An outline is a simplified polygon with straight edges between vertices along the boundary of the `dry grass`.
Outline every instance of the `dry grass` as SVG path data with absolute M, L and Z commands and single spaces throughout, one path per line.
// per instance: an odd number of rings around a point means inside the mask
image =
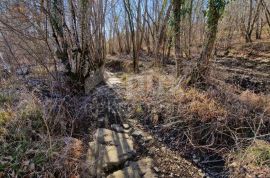
M 192 88 L 187 91 L 186 92 L 182 97 L 189 101 L 188 103 L 186 102 L 180 102 L 184 104 L 185 103 L 189 105 L 186 112 L 187 114 L 194 115 L 201 119 L 203 122 L 208 121 L 212 120 L 210 119 L 221 120 L 227 117 L 227 112 L 225 108 L 219 103 L 212 98 L 211 98 L 205 93 L 201 91 L 199 91 L 193 88 Z
M 251 108 L 255 109 L 259 109 L 263 110 L 265 114 L 270 114 L 270 97 L 266 95 L 262 94 L 256 94 L 248 90 L 247 90 L 243 92 L 242 92 L 239 97 L 240 101 L 244 102 L 247 105 Z
M 246 144 L 250 138 L 257 137 L 269 133 L 267 128 L 268 122 L 267 116 L 264 108 L 268 107 L 268 101 L 267 97 L 255 95 L 247 91 L 240 95 L 234 94 L 232 90 L 228 91 L 225 88 L 221 90 L 214 88 L 204 91 L 194 88 L 183 89 L 177 85 L 177 81 L 174 77 L 158 71 L 153 70 L 149 70 L 140 75 L 131 75 L 127 78 L 125 78 L 127 91 L 126 98 L 134 105 L 134 113 L 130 115 L 154 127 L 160 128 L 159 132 L 161 136 L 170 135 L 174 138 L 170 142 L 179 142 L 186 146 L 189 145 L 196 148 L 218 152 L 226 152 L 235 147 L 239 148 Z
M 32 177 L 76 177 L 79 173 L 80 169 L 79 164 L 82 152 L 82 141 L 66 136 L 71 134 L 71 126 L 67 127 L 69 124 L 70 126 L 73 121 L 70 114 L 67 118 L 67 112 L 68 110 L 62 99 L 61 101 L 53 99 L 45 99 L 38 98 L 36 94 L 25 89 L 23 84 L 18 85 L 18 83 L 13 86 L 14 81 L 5 80 L 5 84 L 0 87 L 1 94 L 0 97 L 0 177 L 23 177 L 27 176 Z M 15 88 L 20 88 L 18 93 Z
M 170 111 L 172 109 L 168 109 L 174 107 L 178 104 L 179 114 L 188 116 L 191 115 L 199 119 L 204 122 L 209 121 L 212 119 L 216 120 L 228 117 L 227 116 L 227 112 L 225 108 L 217 101 L 213 98 L 206 92 L 204 92 L 195 88 L 191 88 L 187 90 L 182 89 L 178 87 L 172 88 L 176 83 L 176 79 L 172 76 L 166 75 L 160 75 L 157 71 L 151 70 L 142 75 L 138 76 L 131 76 L 127 79 L 125 78 L 127 89 L 127 99 L 140 103 L 142 102 L 154 107 L 154 104 L 160 103 L 162 105 L 166 105 L 165 109 L 166 108 Z M 159 111 L 161 108 L 156 108 L 155 110 Z
M 270 144 L 267 142 L 260 140 L 255 140 L 250 146 L 243 150 L 234 153 L 230 155 L 230 158 L 231 162 L 229 165 L 230 168 L 232 173 L 231 177 L 242 177 L 246 176 L 259 177 L 265 177 L 269 176 L 270 172 Z

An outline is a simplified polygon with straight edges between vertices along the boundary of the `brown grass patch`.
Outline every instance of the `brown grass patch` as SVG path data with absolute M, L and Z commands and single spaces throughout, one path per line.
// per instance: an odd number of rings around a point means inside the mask
M 239 97 L 240 101 L 244 102 L 247 105 L 251 108 L 256 109 L 262 109 L 266 114 L 270 114 L 270 97 L 266 95 L 262 94 L 256 94 L 248 90 L 242 92 Z

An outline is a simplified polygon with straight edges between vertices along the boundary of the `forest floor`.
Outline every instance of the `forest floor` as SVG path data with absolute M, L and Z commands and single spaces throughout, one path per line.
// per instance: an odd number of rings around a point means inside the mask
M 236 46 L 225 56 L 222 51 L 217 53 L 212 70 L 211 79 L 213 83 L 208 89 L 190 88 L 181 88 L 175 76 L 175 67 L 171 61 L 162 70 L 153 67 L 153 58 L 143 53 L 140 56 L 140 74 L 135 74 L 131 72 L 132 61 L 130 56 L 126 55 L 109 56 L 106 65 L 106 82 L 100 85 L 87 96 L 75 88 L 69 80 L 60 74 L 57 82 L 53 82 L 41 67 L 33 67 L 27 76 L 8 76 L 1 80 L 0 93 L 0 178 L 5 177 L 90 177 L 88 159 L 91 142 L 95 141 L 97 129 L 101 127 L 113 130 L 114 125 L 122 126 L 127 123 L 132 129 L 127 132 L 134 143 L 135 155 L 104 174 L 108 175 L 129 166 L 131 162 L 148 159 L 152 159 L 151 171 L 159 177 L 267 177 L 270 173 L 270 137 L 269 133 L 270 103 L 270 69 L 269 51 L 270 45 L 266 41 L 250 45 L 242 45 Z M 100 126 L 101 118 L 107 121 L 105 125 Z M 189 60 L 186 65 L 193 64 Z

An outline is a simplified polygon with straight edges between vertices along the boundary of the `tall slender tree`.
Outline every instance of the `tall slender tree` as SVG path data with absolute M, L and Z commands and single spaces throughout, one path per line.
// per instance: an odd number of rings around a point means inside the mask
M 224 11 L 227 1 L 225 0 L 209 0 L 207 15 L 207 29 L 206 36 L 204 42 L 203 48 L 201 52 L 200 57 L 192 71 L 185 82 L 189 85 L 191 85 L 199 83 L 205 83 L 209 77 L 210 67 L 211 64 L 210 61 L 214 47 L 215 42 L 216 40 L 218 29 L 218 23 Z
M 182 73 L 182 60 L 181 62 L 183 55 L 182 57 L 181 38 L 181 17 L 183 12 L 182 11 L 182 7 L 184 0 L 173 0 L 172 3 L 173 3 L 173 7 L 174 23 L 174 27 L 175 47 L 175 51 L 176 65 L 177 77 L 179 77 Z
M 136 34 L 133 20 L 134 18 L 134 13 L 132 11 L 130 0 L 123 0 L 124 2 L 125 12 L 126 10 L 129 26 L 129 27 L 131 35 L 132 47 L 133 63 L 133 69 L 135 73 L 139 72 L 138 61 L 138 50 L 137 48 L 138 46 L 136 42 L 136 36 L 135 36 Z M 137 30 L 139 30 L 138 28 Z

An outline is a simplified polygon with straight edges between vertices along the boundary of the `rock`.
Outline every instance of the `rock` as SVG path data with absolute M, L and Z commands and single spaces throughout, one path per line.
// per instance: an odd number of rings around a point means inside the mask
M 129 129 L 130 127 L 130 125 L 128 124 L 124 124 L 122 125 L 124 129 Z
M 153 167 L 154 170 L 156 170 L 154 171 L 158 173 L 159 171 L 160 170 L 156 167 Z
M 136 153 L 135 148 L 134 150 L 133 140 L 127 134 L 123 133 L 118 133 L 114 131 L 108 129 L 104 129 L 102 128 L 97 130 L 94 136 L 95 141 L 91 142 L 89 146 L 88 154 L 87 159 L 88 157 L 88 164 L 89 162 L 91 176 L 96 177 L 101 177 L 105 175 L 104 171 L 105 172 L 111 171 L 112 169 L 116 168 L 121 165 L 122 165 L 128 160 L 132 158 Z
M 127 167 L 122 170 L 117 171 L 112 174 L 106 177 L 109 178 L 141 178 L 140 173 L 138 170 L 139 169 L 135 169 L 131 166 Z
M 133 137 L 142 137 L 143 135 L 144 134 L 140 131 L 136 130 L 131 134 Z
M 156 178 L 157 176 L 152 170 L 153 160 L 149 158 L 145 158 L 145 159 L 140 160 L 136 162 L 130 162 L 128 167 L 125 168 L 121 170 L 117 171 L 112 174 L 106 177 L 109 178 L 142 178 L 140 177 L 149 178 Z
M 129 144 L 123 147 L 119 146 L 106 146 L 104 150 L 104 154 L 102 156 L 103 163 L 102 168 L 107 171 L 122 164 L 127 160 L 134 156 L 136 152 L 132 148 L 128 147 L 132 145 Z
M 111 145 L 113 146 L 107 145 L 103 145 L 99 143 L 93 142 L 94 143 L 90 143 L 90 147 L 88 152 L 88 156 L 87 156 L 89 160 L 90 172 L 93 177 L 98 177 L 104 175 L 104 172 L 109 171 L 123 164 L 127 160 L 131 158 L 135 155 L 136 151 L 131 148 L 127 146 L 121 147 L 123 146 L 117 146 Z
M 128 129 L 124 129 L 124 133 L 130 134 L 132 132 L 132 128 Z
M 153 164 L 153 160 L 150 158 L 147 158 L 137 161 L 137 164 L 144 178 L 156 178 L 157 176 L 152 170 Z
M 99 143 L 109 145 L 113 145 L 117 146 L 120 145 L 124 146 L 126 142 L 127 143 L 132 143 L 131 145 L 133 145 L 133 141 L 132 140 L 128 134 L 122 133 L 118 133 L 114 131 L 108 129 L 100 128 L 102 129 L 98 129 L 94 135 L 96 141 L 97 140 Z
M 145 143 L 146 142 L 149 142 L 154 139 L 153 138 L 152 136 L 148 136 L 144 138 Z
M 117 124 L 112 124 L 111 126 L 112 130 L 113 130 L 117 132 L 124 132 L 124 128 L 121 126 Z

